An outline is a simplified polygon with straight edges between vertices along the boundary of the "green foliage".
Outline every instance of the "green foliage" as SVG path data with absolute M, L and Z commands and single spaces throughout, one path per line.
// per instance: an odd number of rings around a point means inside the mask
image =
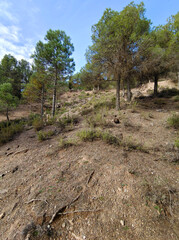
M 89 127 L 94 128 L 98 126 L 107 126 L 108 124 L 105 119 L 103 112 L 98 112 L 100 113 L 95 113 L 90 116 L 86 119 L 86 121 L 89 126 Z
M 74 139 L 68 139 L 66 140 L 62 138 L 60 138 L 59 144 L 60 148 L 66 148 L 64 149 L 71 147 L 71 146 L 75 146 L 76 144 L 76 140 Z
M 45 131 L 41 131 L 37 132 L 37 137 L 39 141 L 43 141 L 48 139 L 52 136 L 54 135 L 54 131 L 50 130 L 46 132 Z
M 179 129 L 179 114 L 175 113 L 174 112 L 172 116 L 168 118 L 167 122 L 169 126 L 175 128 L 175 129 Z
M 91 130 L 81 130 L 81 131 L 77 133 L 77 135 L 80 139 L 81 141 L 85 141 L 85 142 L 89 141 L 93 141 L 99 139 L 100 139 L 107 143 L 108 144 L 119 145 L 117 146 L 121 145 L 121 140 L 115 136 L 114 136 L 108 132 L 103 132 L 99 130 L 95 130 L 89 129 Z
M 2 109 L 0 110 L 6 110 L 6 112 L 7 120 L 9 121 L 8 111 L 10 107 L 15 107 L 17 105 L 18 101 L 17 97 L 13 96 L 13 91 L 11 83 L 4 83 L 0 85 L 0 105 Z
M 44 123 L 42 118 L 38 116 L 34 118 L 32 122 L 32 125 L 36 131 L 37 131 L 41 130 L 44 126 Z
M 175 146 L 175 147 L 179 148 L 179 138 L 177 139 L 176 139 L 174 144 Z
M 11 140 L 12 140 L 14 135 L 23 131 L 25 123 L 24 121 L 11 121 L 13 122 L 4 123 L 6 122 L 1 122 L 0 125 L 0 145 L 5 143 Z
M 136 140 L 132 139 L 132 137 L 130 137 L 126 138 L 123 142 L 124 149 L 125 148 L 128 150 L 137 150 L 142 152 L 147 153 L 149 152 L 147 148 L 142 144 L 141 143 L 137 143 Z

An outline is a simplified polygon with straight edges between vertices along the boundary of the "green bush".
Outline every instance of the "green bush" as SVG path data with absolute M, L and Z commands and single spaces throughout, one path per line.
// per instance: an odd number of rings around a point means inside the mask
M 168 118 L 167 122 L 169 126 L 175 128 L 175 129 L 179 129 L 179 114 L 174 113 L 171 117 Z
M 44 126 L 44 124 L 43 119 L 39 117 L 35 117 L 32 122 L 32 125 L 36 131 L 37 131 L 41 130 Z
M 174 144 L 175 146 L 175 147 L 179 148 L 179 138 L 177 139 L 176 139 Z
M 98 126 L 106 126 L 107 124 L 107 123 L 104 117 L 104 114 L 103 114 L 99 112 L 99 113 L 94 114 L 86 119 L 86 121 L 89 126 L 90 127 L 94 128 Z
M 1 123 L 0 132 L 0 144 L 3 144 L 13 139 L 13 136 L 18 133 L 22 132 L 24 128 L 25 123 L 22 119 L 22 121 L 16 122 L 9 122 L 6 126 Z
M 43 141 L 48 139 L 50 137 L 54 135 L 54 131 L 51 130 L 47 132 L 41 131 L 37 132 L 37 137 L 39 141 Z
M 82 141 L 93 141 L 98 138 L 100 138 L 101 134 L 99 131 L 93 130 L 81 130 L 81 131 L 77 133 L 77 135 L 80 139 Z
M 103 132 L 99 130 L 83 130 L 79 132 L 78 131 L 77 135 L 80 139 L 82 141 L 93 141 L 99 139 L 100 139 L 109 144 L 119 145 L 121 144 L 121 140 L 115 136 L 114 136 L 111 134 L 107 132 Z
M 66 148 L 76 145 L 76 140 L 72 139 L 65 140 L 62 138 L 60 138 L 59 144 L 60 148 Z

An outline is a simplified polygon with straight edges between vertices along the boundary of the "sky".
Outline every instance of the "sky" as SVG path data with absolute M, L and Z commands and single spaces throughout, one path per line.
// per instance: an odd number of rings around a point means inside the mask
M 75 49 L 73 56 L 76 64 L 76 73 L 86 64 L 85 53 L 89 45 L 91 45 L 91 27 L 98 22 L 106 8 L 110 8 L 117 11 L 121 11 L 127 5 L 132 1 L 128 0 L 0 0 L 0 61 L 5 54 L 11 54 L 18 60 L 23 59 L 32 62 L 31 55 L 34 51 L 36 43 L 40 40 L 43 41 L 46 34 L 49 29 L 55 30 L 59 29 L 65 31 L 68 36 L 70 37 Z M 153 27 L 161 24 L 165 24 L 168 17 L 176 14 L 179 10 L 179 0 L 143 0 L 146 10 L 146 17 L 152 21 Z M 138 4 L 142 1 L 136 0 L 135 3 Z

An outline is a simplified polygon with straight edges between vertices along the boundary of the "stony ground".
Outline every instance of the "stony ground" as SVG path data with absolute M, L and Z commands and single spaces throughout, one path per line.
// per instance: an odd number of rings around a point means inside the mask
M 72 240 L 158 240 L 179 239 L 178 182 L 178 168 L 179 153 L 174 143 L 178 133 L 175 129 L 168 127 L 167 122 L 168 117 L 175 113 L 179 112 L 178 102 L 172 97 L 165 97 L 154 99 L 147 96 L 152 85 L 148 84 L 139 89 L 134 90 L 134 94 L 142 96 L 129 105 L 123 100 L 120 113 L 103 105 L 103 101 L 113 98 L 114 91 L 96 93 L 95 95 L 91 92 L 86 93 L 82 92 L 64 94 L 61 98 L 59 114 L 78 115 L 79 121 L 63 130 L 57 125 L 46 126 L 43 131 L 54 131 L 55 135 L 41 143 L 37 138 L 37 134 L 32 127 L 27 126 L 24 132 L 17 136 L 10 142 L 0 147 L 0 239 L 5 240 L 35 239 Z M 106 131 L 126 142 L 128 147 L 117 146 L 98 140 L 91 142 L 83 142 L 78 139 L 76 133 L 85 128 L 89 128 L 89 120 L 94 113 L 101 113 L 106 124 L 98 126 L 104 133 Z M 67 148 L 58 147 L 61 138 L 65 141 L 72 138 L 75 145 Z M 99 103 L 104 107 L 91 110 L 91 105 Z M 166 81 L 161 83 L 162 89 L 173 84 Z M 120 120 L 119 124 L 114 123 L 115 115 Z M 135 149 L 136 143 L 143 147 Z

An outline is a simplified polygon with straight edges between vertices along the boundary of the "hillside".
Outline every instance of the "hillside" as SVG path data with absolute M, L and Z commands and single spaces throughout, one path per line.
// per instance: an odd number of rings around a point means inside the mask
M 158 84 L 160 92 L 158 99 L 150 96 L 154 83 L 145 84 L 139 89 L 133 89 L 133 97 L 137 97 L 129 104 L 122 99 L 120 111 L 114 110 L 115 94 L 114 90 L 95 92 L 68 92 L 59 97 L 59 107 L 57 120 L 50 119 L 46 115 L 46 124 L 38 134 L 32 126 L 26 125 L 23 132 L 16 135 L 13 139 L 0 147 L 0 240 L 18 240 L 22 239 L 35 240 L 45 239 L 62 240 L 157 240 L 179 239 L 178 170 L 179 152 L 175 142 L 178 137 L 178 130 L 169 125 L 168 119 L 179 114 L 178 91 L 171 89 L 175 86 L 169 81 L 163 81 Z M 14 119 L 28 116 L 30 112 L 26 106 L 21 106 L 9 115 Z M 0 121 L 4 120 L 3 116 L 0 116 Z

